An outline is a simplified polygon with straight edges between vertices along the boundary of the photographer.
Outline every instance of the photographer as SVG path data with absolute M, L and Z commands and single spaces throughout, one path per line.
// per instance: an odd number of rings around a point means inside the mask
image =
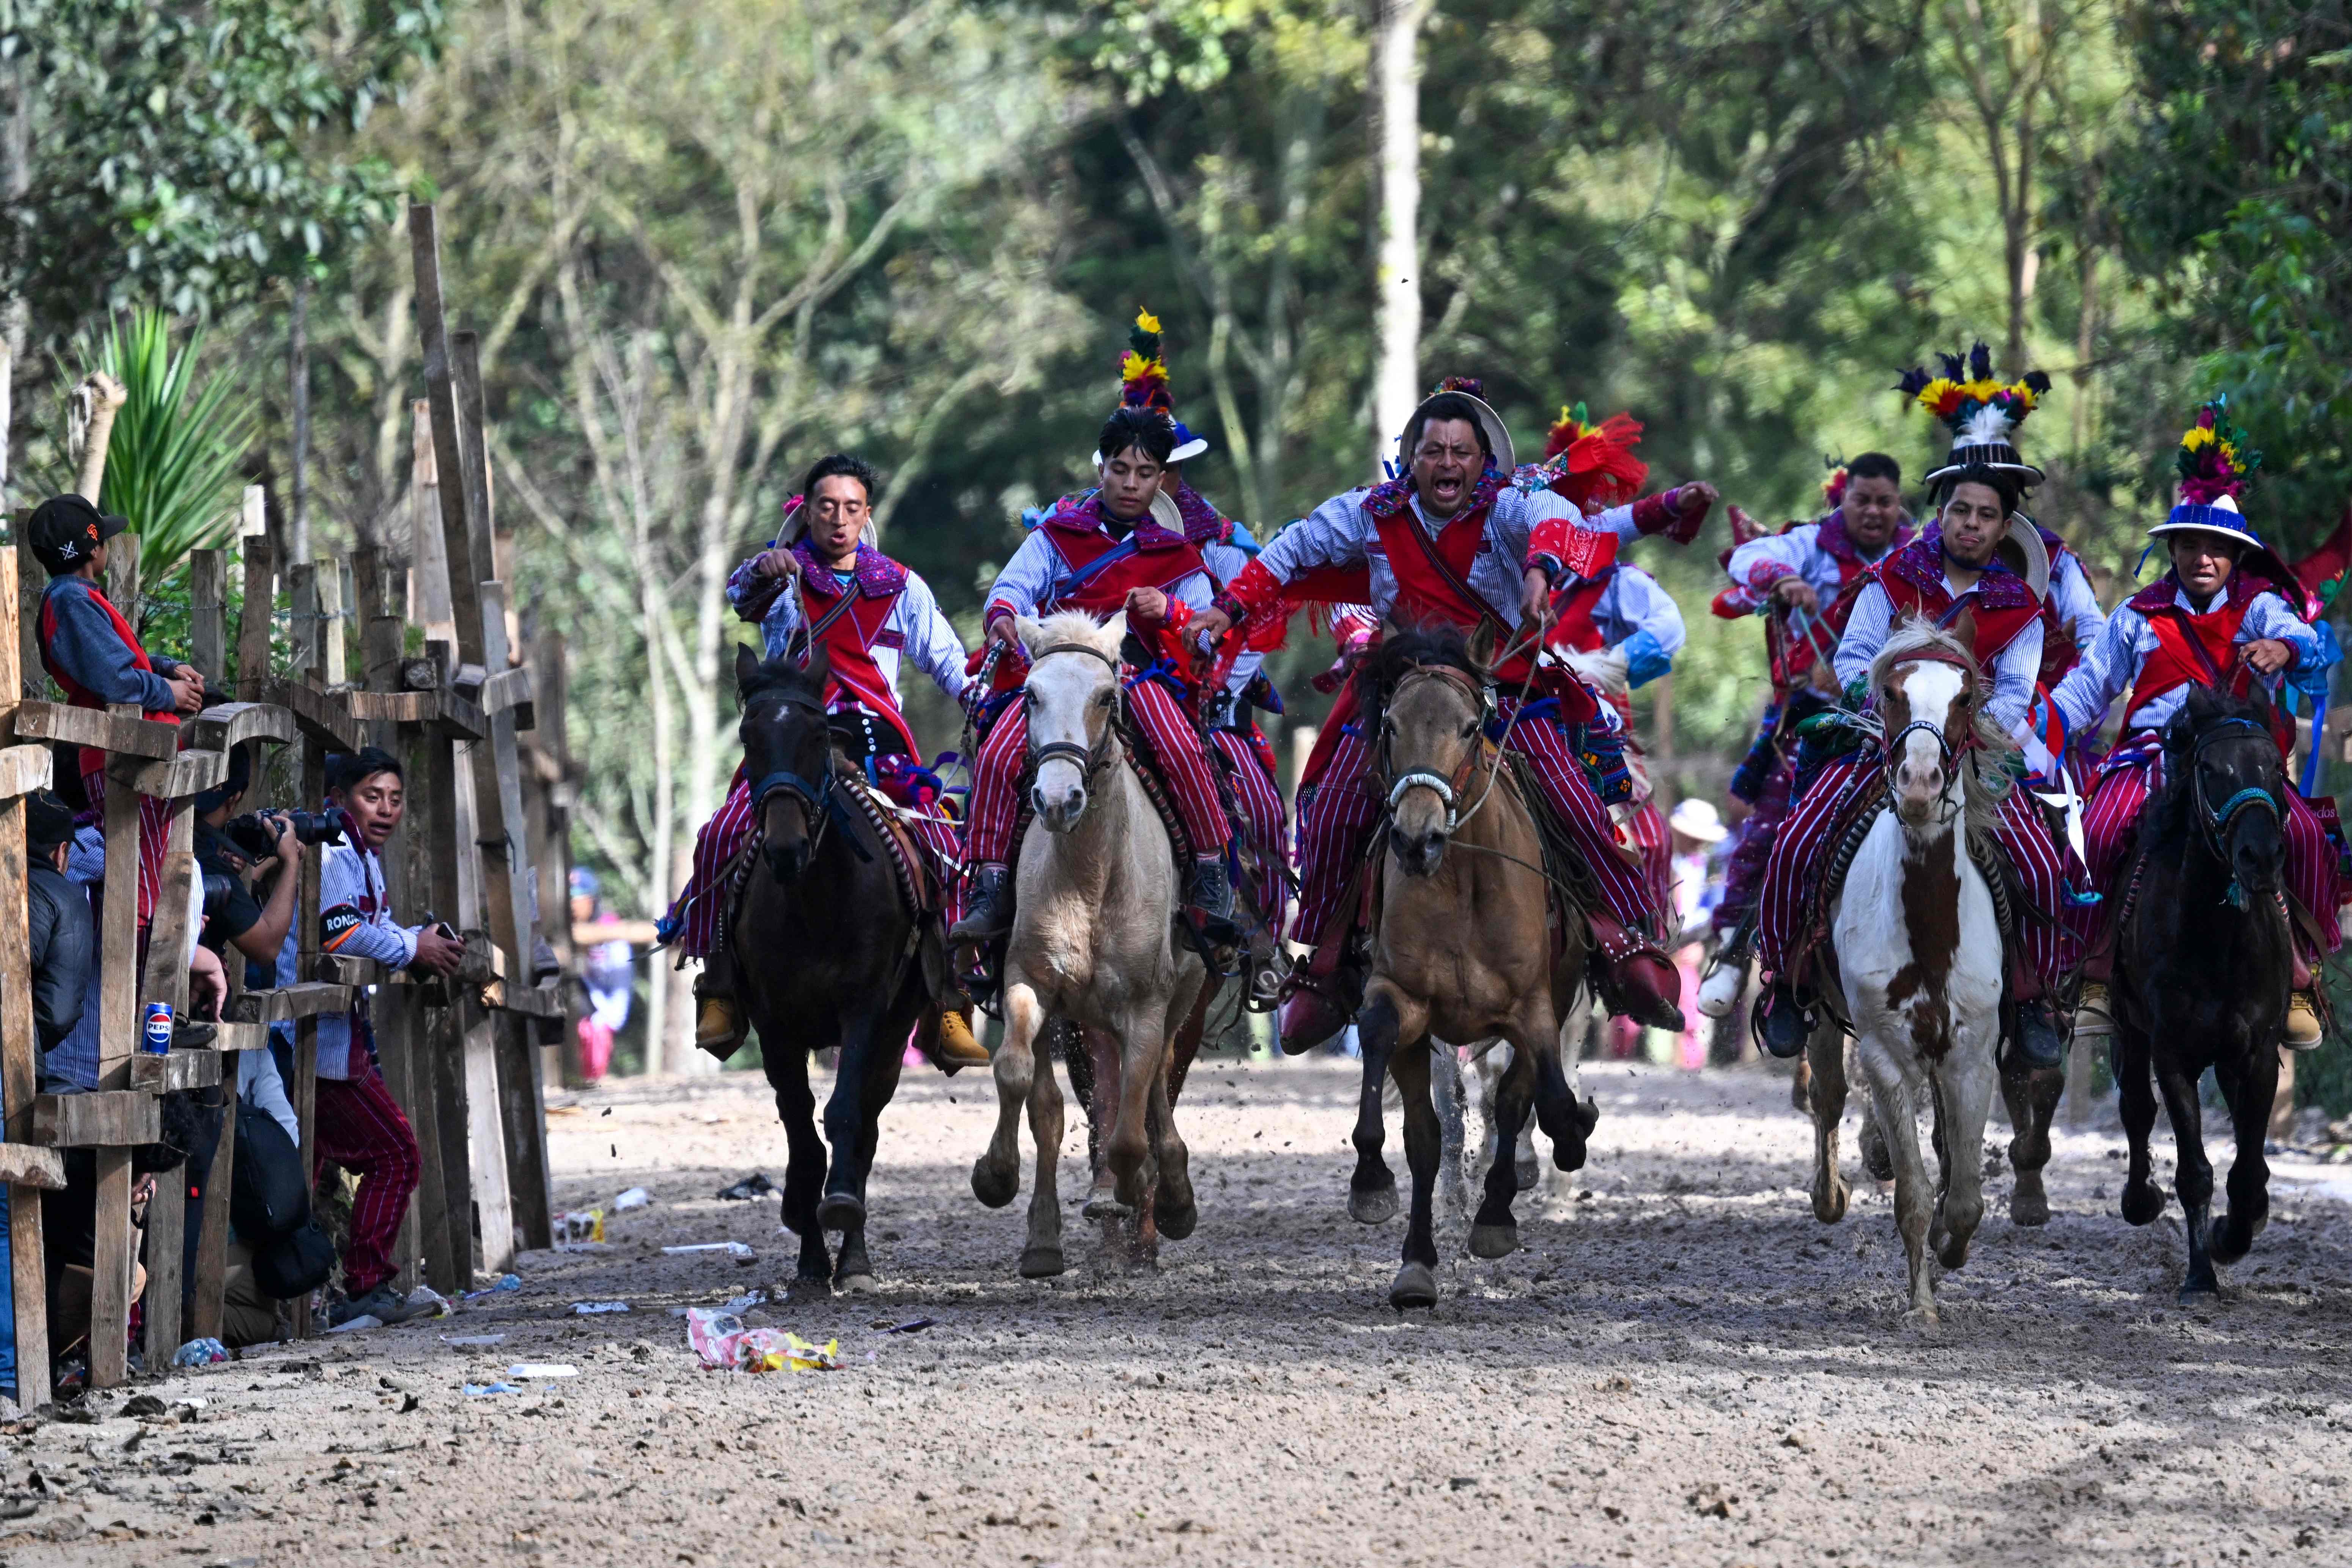
M 331 1322 L 340 1324 L 367 1314 L 391 1323 L 412 1314 L 390 1281 L 394 1270 L 391 1253 L 408 1199 L 418 1183 L 422 1166 L 414 1133 L 376 1068 L 364 1002 L 345 1016 L 320 1018 L 317 1035 L 315 1148 L 318 1155 L 359 1176 L 343 1264 L 345 1298 L 330 1310 Z M 340 817 L 344 841 L 323 845 L 319 876 L 322 950 L 443 976 L 456 971 L 464 955 L 464 942 L 436 924 L 404 928 L 392 917 L 380 853 L 404 814 L 404 786 L 400 762 L 378 747 L 328 758 L 329 804 Z M 294 984 L 298 977 L 297 941 L 289 932 L 278 956 L 278 984 Z
M 264 813 L 232 823 L 250 782 L 246 750 L 241 747 L 235 753 L 227 779 L 218 788 L 195 796 L 194 856 L 205 886 L 201 945 L 219 955 L 231 945 L 248 958 L 267 963 L 276 958 L 291 928 L 299 889 L 299 876 L 287 874 L 299 865 L 302 846 L 290 817 L 283 813 Z M 256 867 L 278 872 L 265 900 L 255 896 L 247 873 Z M 270 845 L 266 858 L 252 853 L 265 840 Z

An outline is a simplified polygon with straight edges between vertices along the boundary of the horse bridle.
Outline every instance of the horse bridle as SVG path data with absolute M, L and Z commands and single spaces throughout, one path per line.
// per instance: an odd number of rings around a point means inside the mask
M 1486 749 L 1479 739 L 1496 710 L 1493 686 L 1475 685 L 1466 674 L 1446 665 L 1414 664 L 1401 677 L 1382 706 L 1380 749 L 1382 770 L 1391 774 L 1392 780 L 1385 810 L 1391 815 L 1404 794 L 1414 788 L 1426 788 L 1437 794 L 1447 810 L 1447 833 L 1455 833 L 1465 815 L 1458 808 L 1459 798 L 1467 786 Z M 1386 710 L 1415 677 L 1442 678 L 1459 686 L 1477 702 L 1480 710 L 1478 728 L 1462 762 L 1450 778 L 1428 769 L 1415 769 L 1395 776 L 1390 749 L 1391 737 Z
M 803 802 L 811 825 L 809 831 L 812 852 L 820 845 L 826 827 L 842 808 L 835 794 L 835 778 L 829 767 L 815 782 L 791 769 L 779 769 L 764 774 L 751 783 L 749 792 L 755 814 L 762 809 L 770 796 L 781 790 L 792 794 Z M 800 708 L 825 721 L 827 713 L 822 703 L 796 694 L 779 694 L 775 699 L 781 706 Z M 827 756 L 831 755 L 828 737 Z
M 1121 665 L 1118 658 L 1087 643 L 1068 643 L 1031 654 L 1031 674 L 1046 658 L 1065 653 L 1080 653 L 1100 660 L 1111 670 L 1113 702 L 1099 746 L 1064 740 L 1037 743 L 1032 736 L 1028 747 L 1032 770 L 1056 757 L 1069 761 L 1080 768 L 1090 789 L 1111 761 L 1118 733 L 1124 694 L 1120 682 Z M 1024 701 L 1026 706 L 1032 699 L 1024 682 Z
M 2263 727 L 2251 719 L 2231 715 L 2218 720 L 2211 727 L 2193 739 L 2189 755 L 2190 785 L 2200 832 L 2217 861 L 2226 865 L 2231 862 L 2226 841 L 2232 821 L 2243 810 L 2259 805 L 2269 812 L 2275 823 L 2282 811 L 2276 796 L 2267 788 L 2251 785 L 2239 789 L 2216 808 L 2210 803 L 2200 764 L 2207 747 L 2222 737 L 2222 731 L 2242 727 L 2269 739 Z M 2236 904 L 2244 897 L 2233 875 L 2229 896 Z
M 1915 731 L 1925 731 L 1936 737 L 1940 767 L 1948 780 L 1957 777 L 1959 758 L 1980 745 L 1972 721 L 1957 741 L 1946 734 L 1941 726 L 1930 720 L 1913 718 L 1885 740 L 1882 767 L 1883 781 L 1889 795 L 1894 793 L 1895 774 L 1907 737 Z M 1931 662 L 1949 664 L 1973 676 L 1976 673 L 1969 661 L 1954 653 L 1936 649 L 1926 649 L 1895 661 L 1898 664 Z M 1957 813 L 1957 808 L 1947 799 L 1938 822 L 1948 823 Z

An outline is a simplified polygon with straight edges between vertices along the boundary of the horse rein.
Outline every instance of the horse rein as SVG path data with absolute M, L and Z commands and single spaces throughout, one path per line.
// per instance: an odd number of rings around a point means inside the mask
M 1120 660 L 1088 644 L 1074 643 L 1061 644 L 1030 654 L 1031 675 L 1045 659 L 1065 653 L 1081 653 L 1103 662 L 1111 671 L 1113 704 L 1100 746 L 1064 740 L 1037 743 L 1032 739 L 1028 752 L 1032 768 L 1059 758 L 1079 768 L 1090 789 L 1110 764 L 1123 696 Z M 1029 702 L 1028 689 L 1024 682 L 1023 701 Z
M 1957 742 L 1944 733 L 1942 727 L 1930 720 L 1914 718 L 1884 741 L 1885 751 L 1881 769 L 1885 789 L 1891 797 L 1895 791 L 1895 774 L 1906 741 L 1914 731 L 1924 731 L 1936 738 L 1939 765 L 1949 782 L 1958 779 L 1958 763 L 1966 754 L 1981 747 L 1972 724 Z M 1941 663 L 1974 674 L 1971 662 L 1942 650 L 1929 649 L 1896 661 L 1898 665 L 1917 663 Z M 1957 816 L 1961 805 L 1944 796 L 1937 825 L 1948 825 Z
M 1393 776 L 1385 809 L 1391 815 L 1403 796 L 1412 789 L 1425 788 L 1436 793 L 1447 810 L 1447 833 L 1452 835 L 1481 809 L 1492 789 L 1495 768 L 1489 767 L 1487 787 L 1466 813 L 1458 810 L 1458 802 L 1487 749 L 1481 737 L 1496 707 L 1492 686 L 1477 687 L 1465 674 L 1445 665 L 1415 664 L 1400 680 L 1382 708 L 1381 759 L 1385 769 L 1393 772 L 1386 713 L 1391 702 L 1415 678 L 1442 678 L 1456 685 L 1476 700 L 1479 709 L 1478 728 L 1462 762 L 1450 778 L 1430 769 L 1415 769 Z M 1499 746 L 1494 753 L 1499 760 Z

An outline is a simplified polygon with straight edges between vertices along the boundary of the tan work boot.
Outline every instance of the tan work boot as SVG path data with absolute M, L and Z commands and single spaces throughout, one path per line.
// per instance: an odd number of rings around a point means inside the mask
M 988 1067 L 992 1060 L 990 1053 L 977 1040 L 971 1028 L 969 1008 L 959 1010 L 950 1010 L 943 1013 L 939 1029 L 937 1056 L 942 1071 L 950 1072 L 965 1066 Z
M 743 1020 L 731 994 L 713 993 L 698 997 L 696 1045 L 723 1061 L 740 1047 L 745 1033 Z
M 2321 1043 L 2324 1032 L 2314 992 L 2307 988 L 2291 992 L 2283 1044 L 2286 1050 L 2296 1051 L 2306 1051 L 2315 1049 Z
M 2115 1029 L 2108 984 L 2103 981 L 2084 980 L 2075 1010 L 2073 1032 L 2077 1039 L 2111 1035 Z

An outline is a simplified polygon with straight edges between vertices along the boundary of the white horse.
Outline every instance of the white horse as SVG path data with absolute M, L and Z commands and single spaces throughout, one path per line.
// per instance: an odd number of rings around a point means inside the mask
M 1047 1019 L 1058 1017 L 1112 1036 L 1121 1050 L 1119 1096 L 1105 1148 L 1121 1207 L 1138 1212 L 1150 1200 L 1159 1232 L 1171 1240 L 1189 1236 L 1198 1218 L 1185 1145 L 1175 1129 L 1167 1089 L 1168 1045 L 1206 977 L 1202 960 L 1174 936 L 1181 895 L 1170 836 L 1127 758 L 1118 730 L 1123 614 L 1100 626 L 1084 613 L 1066 612 L 1040 622 L 1021 617 L 1016 629 L 1031 662 L 1025 694 L 1036 829 L 1025 835 L 1017 867 L 1017 910 L 1003 967 L 1006 1039 L 993 1057 L 1001 1119 L 971 1178 L 974 1194 L 992 1208 L 1011 1202 L 1018 1188 L 1018 1120 L 1025 1104 L 1036 1153 L 1035 1178 L 1020 1272 L 1034 1279 L 1063 1272 L 1062 1222 L 1055 1179 L 1065 1104 L 1048 1055 L 1041 1064 L 1034 1048 Z
M 1872 823 L 1833 904 L 1831 930 L 1858 1064 L 1870 1090 L 1871 1113 L 1894 1166 L 1896 1218 L 1908 1262 L 1911 1319 L 1927 1328 L 1937 1322 L 1928 1248 L 1946 1269 L 1960 1268 L 1983 1211 L 1981 1144 L 1994 1089 L 2004 949 L 1992 894 L 1968 847 L 1969 836 L 1989 834 L 2009 781 L 2000 764 L 2010 741 L 1984 714 L 1980 669 L 1962 643 L 1916 617 L 1896 632 L 1873 664 L 1870 679 L 1886 736 L 1883 764 L 1891 806 Z M 1838 1168 L 1837 1129 L 1847 1089 L 1843 1032 L 1827 1026 L 1816 1030 L 1808 1048 L 1816 1140 L 1814 1212 L 1825 1223 L 1843 1218 L 1849 1189 Z M 1916 1127 L 1921 1110 L 1932 1111 L 1940 1176 L 1931 1195 Z

